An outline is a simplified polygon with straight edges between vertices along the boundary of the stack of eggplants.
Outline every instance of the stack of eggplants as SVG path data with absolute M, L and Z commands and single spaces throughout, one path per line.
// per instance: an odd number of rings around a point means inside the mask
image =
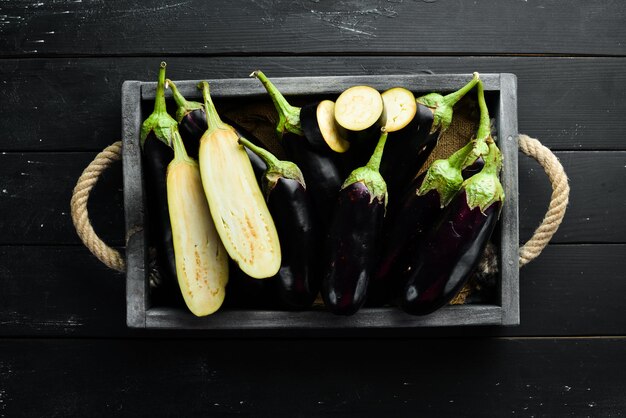
M 430 313 L 449 302 L 460 290 L 469 278 L 477 265 L 497 221 L 505 197 L 498 177 L 502 163 L 501 155 L 490 133 L 490 119 L 485 101 L 482 83 L 478 82 L 479 105 L 481 112 L 480 124 L 475 139 L 448 159 L 435 162 L 424 175 L 417 179 L 416 188 L 408 191 L 399 205 L 398 211 L 390 222 L 389 237 L 375 275 L 376 290 L 383 300 L 385 295 L 392 294 L 401 308 L 409 313 L 423 315 Z M 479 172 L 464 180 L 462 169 L 467 168 L 469 173 L 478 166 L 483 165 Z M 393 242 L 394 237 L 401 242 Z
M 301 108 L 292 106 L 261 71 L 251 73 L 263 83 L 279 115 L 275 131 L 290 161 L 282 161 L 260 146 L 260 142 L 242 128 L 221 121 L 211 99 L 207 83 L 201 83 L 205 104 L 186 100 L 173 81 L 165 79 L 165 63 L 161 63 L 154 111 L 142 126 L 141 136 L 151 237 L 157 248 L 158 262 L 167 278 L 176 279 L 176 265 L 185 278 L 183 292 L 202 282 L 191 282 L 190 271 L 200 279 L 189 258 L 176 260 L 172 240 L 172 224 L 185 233 L 177 239 L 179 251 L 194 252 L 202 242 L 182 241 L 195 234 L 193 216 L 207 216 L 212 224 L 202 223 L 206 235 L 219 236 L 219 248 L 216 254 L 203 253 L 206 276 L 214 260 L 221 259 L 211 283 L 222 290 L 228 281 L 224 253 L 231 255 L 230 280 L 237 279 L 237 286 L 249 287 L 250 293 L 232 294 L 243 302 L 259 297 L 273 301 L 253 305 L 271 308 L 276 303 L 283 309 L 309 309 L 319 292 L 328 310 L 337 315 L 353 315 L 367 302 L 375 307 L 392 302 L 410 314 L 425 315 L 448 303 L 467 281 L 476 266 L 496 224 L 505 197 L 498 178 L 503 159 L 491 135 L 489 116 L 478 72 L 465 86 L 447 95 L 432 93 L 416 98 L 409 90 L 399 87 L 380 93 L 368 86 L 354 86 L 333 100 L 315 101 Z M 440 137 L 451 124 L 454 105 L 477 84 L 481 119 L 476 136 L 447 159 L 436 161 L 415 179 Z M 168 210 L 166 182 L 167 168 L 174 156 L 173 143 L 177 148 L 176 171 L 196 173 L 194 179 L 174 182 L 174 168 L 171 173 L 173 207 Z M 219 308 L 223 295 L 190 302 L 200 286 L 184 298 L 195 315 L 205 315 Z M 227 206 L 237 198 L 225 196 L 241 185 L 252 194 L 243 200 L 251 206 L 236 208 Z M 167 114 L 163 89 L 170 87 L 177 106 L 176 120 Z M 199 210 L 185 207 L 182 191 L 193 185 L 193 191 Z M 252 167 L 265 201 L 262 205 L 250 180 Z M 260 231 L 270 231 L 267 242 L 259 238 Z M 244 226 L 253 216 L 257 225 Z M 392 204 L 386 214 L 390 194 Z M 257 256 L 268 261 L 254 261 Z

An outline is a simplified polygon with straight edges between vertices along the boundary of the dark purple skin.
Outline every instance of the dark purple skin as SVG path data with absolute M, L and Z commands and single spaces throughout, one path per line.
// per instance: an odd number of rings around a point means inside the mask
M 435 189 L 421 196 L 416 193 L 425 176 L 424 172 L 416 180 L 413 187 L 408 190 L 394 212 L 389 212 L 385 220 L 382 235 L 380 254 L 373 272 L 368 293 L 368 306 L 379 306 L 389 302 L 392 297 L 393 280 L 398 277 L 397 264 L 398 257 L 410 247 L 420 242 L 425 231 L 431 227 L 443 210 L 440 204 L 440 195 Z
M 476 267 L 496 224 L 502 202 L 496 202 L 485 209 L 484 214 L 479 207 L 470 209 L 467 203 L 465 190 L 461 190 L 453 199 L 420 245 L 413 246 L 398 258 L 398 264 L 403 267 L 399 277 L 401 285 L 398 303 L 403 310 L 413 315 L 426 315 L 447 304 L 462 288 Z
M 197 160 L 199 153 L 199 141 L 207 129 L 207 124 L 206 115 L 203 109 L 196 109 L 187 113 L 179 122 L 179 131 L 188 155 Z
M 412 246 L 418 245 L 424 237 L 424 233 L 433 225 L 444 210 L 441 206 L 439 193 L 435 190 L 431 190 L 424 195 L 417 194 L 425 176 L 425 172 L 411 182 L 410 186 L 405 192 L 402 198 L 397 201 L 395 207 L 388 210 L 388 214 L 384 222 L 382 243 L 380 253 L 381 255 L 371 279 L 368 300 L 368 305 L 379 306 L 390 302 L 392 297 L 393 279 L 400 276 L 399 272 L 400 266 L 397 262 L 398 257 Z M 467 179 L 481 170 L 484 165 L 484 160 L 480 157 L 474 163 L 462 170 L 463 179 Z
M 325 141 L 318 124 L 317 115 L 317 108 L 320 102 L 315 102 L 302 107 L 300 111 L 300 125 L 306 139 L 311 149 L 320 153 L 334 153 L 334 152 Z
M 331 217 L 334 206 L 336 202 L 337 194 L 343 182 L 340 171 L 332 158 L 326 155 L 323 155 L 311 149 L 306 138 L 298 135 L 287 132 L 282 139 L 282 144 L 290 160 L 294 162 L 301 170 L 307 185 L 307 189 L 312 200 L 314 209 L 318 223 L 321 227 L 321 231 L 325 231 L 328 221 Z
M 357 182 L 340 190 L 335 211 L 323 250 L 324 269 L 322 285 L 322 296 L 328 309 L 335 314 L 346 315 L 354 314 L 365 303 L 370 274 L 374 260 L 375 248 L 382 224 L 384 215 L 384 201 L 377 199 L 371 201 L 371 194 L 367 187 L 361 182 Z
M 417 123 L 412 122 L 402 130 L 390 133 L 387 145 L 381 161 L 380 171 L 387 184 L 390 200 L 390 205 L 394 206 L 394 196 L 398 197 L 402 195 L 428 158 L 435 146 L 441 134 L 440 130 L 430 133 L 433 122 L 433 112 L 430 108 L 418 103 L 417 112 L 414 118 Z
M 142 155 L 146 193 L 146 211 L 151 235 L 149 239 L 157 250 L 157 262 L 160 267 L 166 283 L 176 283 L 177 278 L 172 235 L 167 199 L 167 168 L 174 156 L 173 149 L 155 137 L 154 132 L 150 132 L 144 142 Z
M 281 246 L 282 260 L 279 272 L 273 278 L 268 279 L 278 298 L 279 303 L 286 309 L 304 309 L 310 307 L 315 299 L 320 287 L 320 277 L 314 270 L 315 264 L 319 258 L 319 235 L 314 225 L 312 204 L 307 191 L 298 180 L 280 177 L 271 188 L 266 188 L 266 196 L 269 210 L 275 223 Z

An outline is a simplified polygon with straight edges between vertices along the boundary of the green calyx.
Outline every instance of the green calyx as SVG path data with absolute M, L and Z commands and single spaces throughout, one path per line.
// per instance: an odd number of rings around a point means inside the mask
M 267 168 L 264 174 L 264 191 L 267 195 L 273 188 L 278 180 L 281 178 L 291 179 L 297 181 L 306 189 L 306 185 L 301 171 L 295 163 L 278 159 L 270 152 L 252 143 L 242 136 L 239 136 L 239 143 L 249 149 L 261 158 L 266 163 Z
M 301 108 L 290 105 L 286 99 L 282 94 L 265 75 L 262 71 L 256 69 L 250 76 L 258 79 L 263 85 L 270 96 L 278 113 L 279 120 L 275 129 L 278 138 L 282 138 L 285 132 L 289 132 L 300 136 L 304 136 L 300 122 L 300 114 Z
M 445 207 L 452 199 L 461 187 L 463 181 L 462 170 L 475 162 L 478 158 L 487 154 L 488 149 L 486 144 L 482 141 L 472 140 L 463 147 L 446 159 L 442 159 L 434 161 L 426 172 L 424 179 L 417 193 L 419 196 L 424 195 L 432 190 L 436 190 L 440 197 L 440 201 L 441 207 Z
M 140 132 L 140 141 L 142 149 L 146 139 L 151 132 L 154 132 L 156 138 L 165 144 L 171 147 L 173 140 L 172 133 L 174 128 L 177 129 L 177 122 L 167 113 L 164 90 L 165 80 L 166 63 L 161 61 L 155 99 L 155 106 L 152 113 L 142 124 Z
M 204 100 L 204 104 L 207 122 L 208 127 L 207 132 L 212 132 L 216 130 L 221 129 L 226 130 L 231 128 L 221 120 L 213 102 L 210 93 L 210 88 L 208 82 L 203 81 L 198 84 L 198 88 L 202 90 Z
M 370 159 L 366 165 L 352 171 L 341 187 L 343 189 L 355 183 L 360 182 L 364 183 L 371 195 L 370 203 L 375 199 L 383 201 L 386 208 L 388 198 L 387 185 L 379 171 L 381 160 L 388 133 L 383 130 L 376 147 Z
M 433 111 L 433 123 L 431 129 L 431 133 L 438 131 L 443 132 L 448 129 L 452 121 L 454 105 L 479 82 L 479 73 L 475 72 L 474 71 L 472 80 L 458 90 L 445 96 L 438 93 L 431 93 L 420 97 L 416 99 L 417 102 L 429 108 Z
M 172 94 L 175 101 L 177 105 L 176 119 L 179 124 L 185 116 L 189 113 L 195 110 L 202 109 L 204 104 L 198 102 L 186 100 L 184 96 L 180 93 L 177 87 L 172 80 L 166 79 L 165 83 L 168 88 L 172 90 Z
M 496 202 L 504 202 L 504 191 L 498 177 L 502 166 L 502 156 L 500 151 L 494 142 L 488 142 L 489 151 L 485 158 L 485 165 L 481 171 L 468 179 L 460 186 L 465 189 L 466 193 L 467 204 L 470 209 L 477 207 L 484 213 L 486 209 Z
M 174 160 L 188 163 L 193 164 L 197 164 L 195 160 L 188 156 L 181 136 L 177 129 L 172 132 L 174 153 Z

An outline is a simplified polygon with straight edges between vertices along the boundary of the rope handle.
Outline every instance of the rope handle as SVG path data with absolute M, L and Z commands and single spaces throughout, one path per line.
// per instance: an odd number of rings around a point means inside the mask
M 543 220 L 532 236 L 519 250 L 519 266 L 522 267 L 537 257 L 547 245 L 561 223 L 564 217 L 569 198 L 569 186 L 567 177 L 562 166 L 555 155 L 537 140 L 521 133 L 519 139 L 519 148 L 523 153 L 537 161 L 544 169 L 552 186 L 552 192 L 550 204 Z M 121 272 L 125 272 L 125 262 L 123 256 L 116 250 L 106 245 L 97 235 L 90 223 L 87 206 L 90 193 L 100 176 L 112 163 L 121 159 L 122 143 L 119 141 L 107 147 L 88 165 L 79 178 L 73 192 L 71 200 L 71 215 L 76 230 L 84 245 L 102 262 L 110 268 Z
M 99 238 L 90 222 L 87 205 L 90 193 L 100 176 L 112 163 L 121 159 L 122 153 L 122 141 L 117 141 L 100 152 L 90 164 L 85 169 L 79 178 L 73 191 L 70 204 L 71 208 L 71 216 L 78 235 L 86 247 L 103 263 L 110 268 L 122 272 L 126 271 L 125 261 L 122 255 L 116 250 L 108 246 Z

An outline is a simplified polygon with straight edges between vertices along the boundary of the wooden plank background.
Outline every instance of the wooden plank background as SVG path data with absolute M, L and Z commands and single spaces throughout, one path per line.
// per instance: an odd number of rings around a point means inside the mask
M 626 366 L 626 219 L 626 71 L 626 3 L 615 0 L 346 1 L 342 2 L 255 0 L 249 2 L 227 1 L 26 1 L 0 2 L 0 416 L 222 415 L 289 416 L 336 416 L 376 414 L 390 416 L 626 416 L 626 382 L 619 372 Z M 161 59 L 168 61 L 168 77 L 179 79 L 244 77 L 258 67 L 270 76 L 492 72 L 512 72 L 518 76 L 519 131 L 535 137 L 554 150 L 568 173 L 572 188 L 570 206 L 560 230 L 543 254 L 520 272 L 521 326 L 511 328 L 487 327 L 419 330 L 224 332 L 137 331 L 126 328 L 124 276 L 104 268 L 79 242 L 69 217 L 69 199 L 77 176 L 98 151 L 121 137 L 121 84 L 126 79 L 153 80 Z M 121 164 L 114 165 L 97 184 L 89 207 L 97 232 L 123 252 L 124 239 Z M 550 198 L 550 187 L 539 165 L 520 155 L 520 241 L 526 240 L 540 221 Z

